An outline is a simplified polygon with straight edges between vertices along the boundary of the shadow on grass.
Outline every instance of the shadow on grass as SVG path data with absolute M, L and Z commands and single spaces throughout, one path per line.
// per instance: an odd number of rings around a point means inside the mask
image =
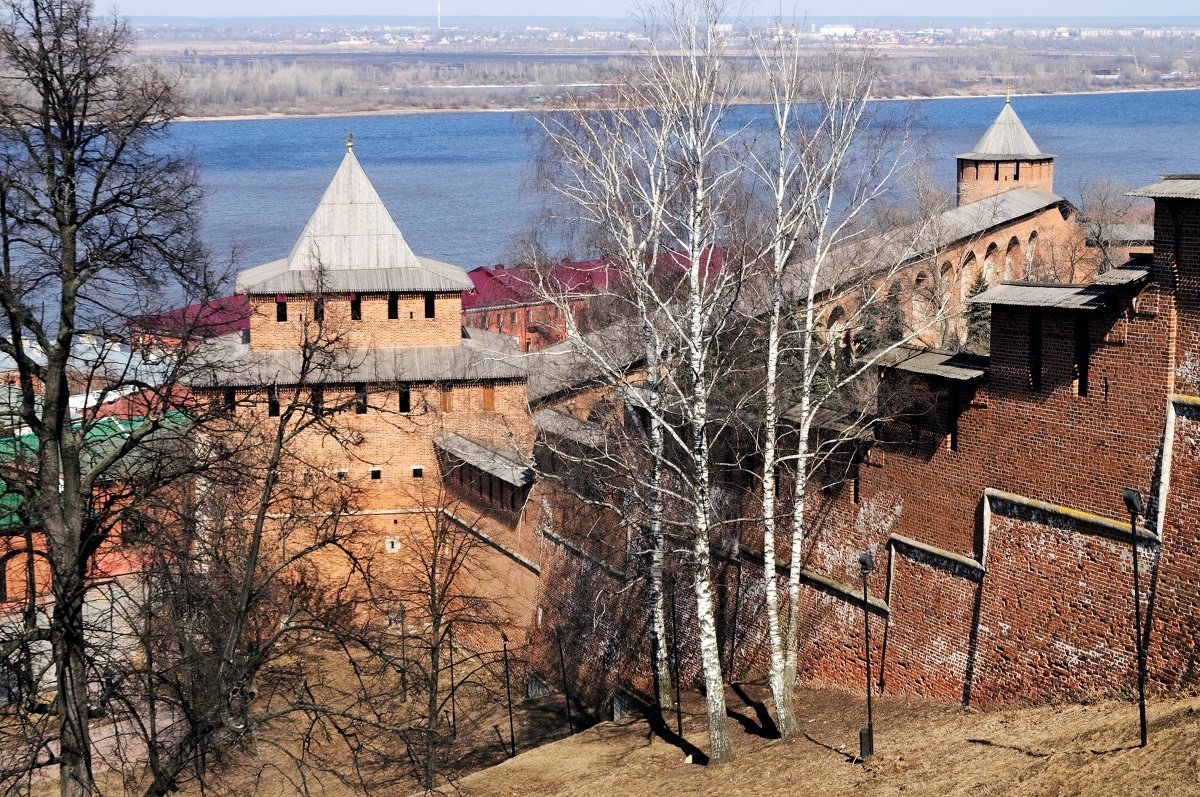
M 1033 758 L 1049 758 L 1052 753 L 992 741 L 987 739 L 975 738 L 969 738 L 967 743 L 1012 751 Z M 1060 750 L 1054 751 L 1060 755 L 1106 755 L 1130 750 L 1138 749 L 1138 745 L 1132 744 L 1107 749 L 1069 750 Z
M 728 716 L 741 724 L 747 734 L 754 735 L 764 739 L 775 740 L 781 738 L 777 725 L 771 716 L 764 702 L 750 697 L 741 684 L 732 684 L 731 689 L 746 707 L 754 710 L 755 720 L 726 706 Z
M 860 762 L 857 756 L 842 749 L 821 741 L 806 733 L 804 736 L 808 741 L 817 746 L 835 753 L 842 757 L 846 763 L 854 764 Z
M 707 755 L 699 748 L 688 741 L 671 728 L 660 710 L 651 706 L 646 712 L 646 719 L 652 733 L 664 741 L 680 749 L 685 756 L 691 756 L 693 764 L 706 765 L 709 760 Z

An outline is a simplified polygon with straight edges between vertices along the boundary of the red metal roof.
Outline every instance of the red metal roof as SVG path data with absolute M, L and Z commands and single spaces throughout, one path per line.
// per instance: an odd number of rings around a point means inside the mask
M 192 338 L 209 338 L 249 330 L 250 308 L 248 297 L 242 293 L 138 319 L 138 326 L 149 334 L 175 336 L 186 335 Z
M 479 267 L 468 272 L 474 288 L 463 291 L 462 306 L 464 310 L 498 306 L 542 303 L 545 299 L 541 286 L 543 282 L 556 292 L 568 292 L 573 294 L 588 295 L 606 287 L 613 272 L 606 259 L 579 261 L 564 260 L 548 269 L 536 269 L 528 263 L 506 268 L 503 264 Z
M 600 292 L 621 278 L 621 273 L 605 258 L 582 261 L 564 259 L 551 267 L 539 269 L 528 264 L 506 267 L 502 264 L 478 267 L 468 272 L 474 288 L 462 292 L 462 309 L 467 310 L 513 305 L 538 304 L 546 301 L 544 285 L 556 293 L 568 293 L 582 296 Z M 659 267 L 665 271 L 683 272 L 688 262 L 687 254 L 668 251 L 659 256 Z M 704 258 L 704 270 L 714 269 L 719 270 L 724 266 L 724 250 L 715 247 L 709 249 Z

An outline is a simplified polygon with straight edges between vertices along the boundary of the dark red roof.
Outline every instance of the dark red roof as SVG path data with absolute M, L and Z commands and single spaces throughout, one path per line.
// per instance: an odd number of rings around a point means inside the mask
M 701 257 L 701 269 L 703 277 L 707 277 L 710 271 L 720 272 L 725 264 L 725 251 L 722 247 L 710 246 L 703 253 Z M 667 266 L 673 271 L 681 273 L 686 271 L 690 261 L 686 252 L 667 251 L 660 254 L 658 261 L 660 270 Z
M 139 319 L 138 326 L 145 332 L 156 335 L 185 336 L 192 338 L 211 338 L 248 330 L 250 323 L 250 307 L 248 297 L 241 293 Z
M 526 263 L 508 268 L 501 264 L 479 267 L 467 272 L 474 287 L 462 293 L 462 309 L 467 310 L 514 305 L 539 304 L 546 301 L 542 285 L 548 285 L 556 294 L 569 293 L 582 296 L 602 291 L 622 275 L 604 258 L 583 261 L 574 261 L 567 259 L 547 268 L 538 269 Z M 680 273 L 686 270 L 689 259 L 685 253 L 666 251 L 659 256 L 658 269 L 662 274 Z M 712 269 L 719 271 L 724 267 L 725 251 L 718 247 L 709 247 L 702 259 L 705 276 Z
M 551 285 L 554 291 L 585 295 L 604 289 L 614 274 L 607 260 L 572 261 L 565 259 L 559 263 L 546 269 L 538 270 L 527 264 L 510 267 L 500 265 L 479 267 L 468 272 L 474 288 L 462 292 L 462 306 L 464 310 L 489 307 L 540 303 L 545 300 L 540 284 Z

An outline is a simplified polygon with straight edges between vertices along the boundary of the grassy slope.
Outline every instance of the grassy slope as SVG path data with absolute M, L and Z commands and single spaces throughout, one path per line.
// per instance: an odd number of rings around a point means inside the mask
M 876 704 L 876 755 L 865 768 L 851 760 L 858 744 L 858 726 L 864 722 L 862 697 L 842 692 L 809 690 L 797 696 L 805 734 L 792 745 L 760 737 L 754 701 L 731 694 L 730 708 L 744 719 L 735 723 L 738 760 L 729 766 L 710 769 L 685 762 L 681 749 L 653 733 L 643 720 L 600 724 L 577 736 L 539 748 L 460 782 L 467 797 L 515 795 L 636 797 L 701 794 L 764 797 L 801 794 L 811 797 L 851 795 L 1077 795 L 1081 797 L 1200 794 L 1200 748 L 1196 744 L 1200 727 L 1200 696 L 1155 701 L 1150 706 L 1150 746 L 1137 749 L 1137 710 L 1133 704 L 1114 702 L 983 712 L 884 695 Z M 695 699 L 685 720 L 685 734 L 702 748 L 706 743 L 700 704 Z

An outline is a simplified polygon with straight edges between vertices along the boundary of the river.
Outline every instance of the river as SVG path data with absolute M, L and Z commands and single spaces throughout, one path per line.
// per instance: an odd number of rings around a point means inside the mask
M 531 160 L 533 118 L 527 113 L 471 112 L 224 121 L 183 122 L 172 127 L 174 142 L 198 156 L 207 193 L 204 236 L 218 257 L 233 252 L 239 269 L 285 256 L 340 161 L 347 132 L 354 132 L 357 154 L 413 249 L 419 254 L 469 268 L 510 259 L 514 237 L 530 228 L 540 201 L 527 187 Z M 1041 149 L 1057 156 L 1056 191 L 1076 200 L 1084 183 L 1108 178 L 1143 185 L 1166 173 L 1200 173 L 1200 90 L 1022 97 L 1014 98 L 1013 105 Z M 896 111 L 913 111 L 924 134 L 923 155 L 939 181 L 952 187 L 955 154 L 969 150 L 1002 108 L 1002 98 L 952 98 L 893 102 Z

